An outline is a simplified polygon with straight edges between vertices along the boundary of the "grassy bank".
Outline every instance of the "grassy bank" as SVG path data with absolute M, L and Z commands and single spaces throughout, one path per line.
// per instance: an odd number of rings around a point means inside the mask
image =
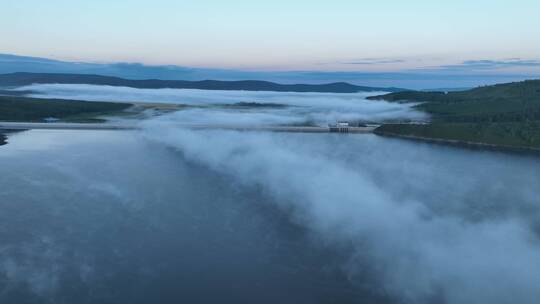
M 102 115 L 111 115 L 129 108 L 132 104 L 123 103 L 101 102 L 94 102 L 54 99 L 43 99 L 13 96 L 0 96 L 0 121 L 8 121 L 39 122 L 49 117 L 53 117 L 63 121 L 80 122 L 100 122 L 101 120 L 95 117 Z
M 380 96 L 370 97 L 370 99 L 383 100 L 394 102 L 421 102 L 415 108 L 430 114 L 432 118 L 432 123 L 424 125 L 393 124 L 381 126 L 377 131 L 383 133 L 404 136 L 471 142 L 505 146 L 529 148 L 540 148 L 540 81 L 535 80 L 476 88 L 468 91 L 452 92 L 419 92 L 413 91 L 394 93 Z

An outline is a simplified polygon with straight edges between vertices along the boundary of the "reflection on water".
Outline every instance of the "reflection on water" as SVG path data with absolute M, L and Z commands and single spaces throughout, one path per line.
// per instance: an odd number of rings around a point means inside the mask
M 183 152 L 147 139 L 134 131 L 29 131 L 11 135 L 9 144 L 0 148 L 0 303 L 235 303 L 386 303 L 401 298 L 400 294 L 388 292 L 390 280 L 383 264 L 392 264 L 385 260 L 362 259 L 363 250 L 370 251 L 369 246 L 359 250 L 358 243 L 336 242 L 327 236 L 314 233 L 307 219 L 277 201 L 281 196 L 272 193 L 262 184 L 237 183 L 232 175 L 184 156 Z M 502 221 L 508 218 L 519 218 L 534 227 L 538 227 L 540 176 L 537 159 L 489 152 L 477 152 L 371 137 L 297 134 L 275 134 L 283 146 L 336 159 L 336 163 L 345 164 L 349 170 L 362 173 L 370 184 L 384 190 L 387 199 L 403 202 L 424 202 L 427 207 L 421 213 L 427 221 L 439 217 L 457 218 L 463 222 Z M 403 246 L 420 247 L 422 240 L 406 239 L 409 227 L 400 227 L 403 233 L 392 239 L 382 233 L 379 240 L 397 258 Z M 447 229 L 443 234 L 458 245 L 463 232 Z M 434 303 L 444 302 L 445 293 L 437 293 L 429 300 Z M 435 276 L 444 269 L 433 269 L 432 279 L 447 282 Z M 520 283 L 521 273 L 509 273 Z M 353 219 L 362 209 L 349 211 Z M 527 265 L 532 265 L 537 256 L 530 256 Z M 455 271 L 456 278 L 463 278 L 459 270 Z M 532 297 L 526 285 L 524 295 Z M 432 287 L 440 291 L 446 285 Z M 373 192 L 357 192 L 361 196 Z

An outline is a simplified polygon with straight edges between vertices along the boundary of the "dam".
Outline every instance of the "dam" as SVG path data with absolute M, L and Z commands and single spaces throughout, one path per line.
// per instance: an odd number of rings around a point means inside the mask
M 355 134 L 372 133 L 377 125 L 356 127 L 343 125 L 338 127 L 330 126 L 326 127 L 318 126 L 243 126 L 211 124 L 183 124 L 179 123 L 174 125 L 193 130 L 222 130 L 243 131 L 266 132 L 280 132 L 303 133 L 351 133 Z M 41 123 L 13 122 L 0 122 L 0 130 L 27 130 L 32 129 L 55 130 L 136 130 L 142 128 L 140 124 L 134 123 L 65 123 L 61 122 Z

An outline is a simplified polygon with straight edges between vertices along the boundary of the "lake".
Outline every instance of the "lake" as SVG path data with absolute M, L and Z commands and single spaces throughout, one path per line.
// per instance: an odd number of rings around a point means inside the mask
M 271 303 L 330 303 L 465 302 L 474 299 L 476 303 L 503 302 L 511 299 L 524 304 L 540 297 L 537 283 L 540 278 L 540 159 L 535 157 L 446 147 L 367 135 L 246 133 L 230 131 L 188 131 L 149 124 L 141 131 L 66 131 L 36 130 L 10 134 L 7 145 L 0 147 L 0 303 L 198 303 L 202 302 Z

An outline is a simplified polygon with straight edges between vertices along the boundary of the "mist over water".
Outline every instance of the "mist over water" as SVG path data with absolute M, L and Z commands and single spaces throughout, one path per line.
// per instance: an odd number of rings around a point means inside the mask
M 270 134 L 243 134 L 231 132 L 196 133 L 170 129 L 153 129 L 150 122 L 146 133 L 148 137 L 182 151 L 186 158 L 206 166 L 242 184 L 262 187 L 282 209 L 291 211 L 295 221 L 331 243 L 351 245 L 350 259 L 345 269 L 352 281 L 369 273 L 387 293 L 407 302 L 496 303 L 532 303 L 540 297 L 537 283 L 540 279 L 540 252 L 538 233 L 538 198 L 540 183 L 537 159 L 515 158 L 511 165 L 507 162 L 511 157 L 502 154 L 476 153 L 465 150 L 406 144 L 398 140 L 387 140 L 371 136 L 329 137 L 307 136 L 301 137 Z M 528 162 L 535 165 L 528 168 L 521 166 Z
M 202 123 L 212 123 L 216 119 L 223 123 L 223 116 L 227 116 L 232 122 L 248 120 L 260 123 L 286 124 L 308 122 L 321 125 L 334 123 L 338 120 L 353 121 L 368 121 L 377 122 L 396 119 L 405 120 L 424 120 L 428 118 L 425 114 L 412 109 L 411 104 L 402 104 L 379 101 L 371 101 L 364 99 L 370 95 L 374 95 L 378 93 L 355 93 L 351 94 L 337 93 L 308 93 L 274 92 L 224 91 L 211 91 L 184 89 L 137 89 L 133 88 L 91 85 L 37 84 L 16 89 L 33 92 L 30 96 L 35 97 L 58 98 L 97 101 L 143 102 L 150 103 L 170 103 L 201 107 L 206 109 L 178 112 L 175 120 Z M 265 105 L 280 105 L 284 107 L 262 107 L 238 109 L 222 108 L 227 105 L 235 105 L 240 103 L 257 103 Z M 210 109 L 213 113 L 202 112 Z M 260 118 L 256 115 L 266 115 Z
M 31 131 L 10 135 L 9 144 L 0 148 L 0 166 L 8 173 L 0 176 L 0 289 L 0 302 L 61 303 L 175 303 L 179 302 L 312 303 L 536 303 L 540 295 L 540 160 L 536 157 L 446 147 L 367 135 L 313 134 L 219 131 L 191 131 L 178 127 L 179 123 L 262 125 L 303 123 L 310 121 L 321 124 L 349 117 L 371 121 L 426 118 L 406 105 L 372 102 L 360 94 L 307 94 L 255 92 L 213 92 L 177 90 L 145 90 L 88 86 L 40 85 L 31 87 L 48 97 L 96 100 L 137 100 L 180 103 L 200 106 L 139 122 L 142 131 Z M 288 107 L 226 107 L 239 102 L 284 104 Z
M 355 299 L 381 299 L 381 297 L 351 286 L 339 268 L 342 258 L 332 248 L 319 246 L 307 237 L 304 228 L 291 223 L 287 215 L 277 210 L 269 198 L 257 188 L 240 187 L 225 177 L 185 160 L 180 153 L 146 140 L 137 134 L 128 132 L 52 131 L 29 131 L 11 136 L 9 144 L 0 150 L 0 166 L 10 174 L 1 176 L 0 207 L 0 303 L 172 303 L 213 303 L 218 301 L 275 303 L 280 302 L 309 303 L 339 299 L 348 304 Z
M 457 149 L 363 135 L 248 133 L 225 131 L 189 132 L 149 121 L 142 134 L 129 132 L 33 131 L 12 135 L 9 144 L 0 149 L 0 165 L 10 174 L 0 177 L 1 228 L 0 265 L 0 298 L 1 302 L 106 303 L 132 303 L 227 300 L 245 302 L 328 303 L 337 299 L 341 303 L 371 302 L 376 303 L 535 303 L 539 296 L 536 282 L 540 279 L 539 216 L 540 175 L 536 158 Z

